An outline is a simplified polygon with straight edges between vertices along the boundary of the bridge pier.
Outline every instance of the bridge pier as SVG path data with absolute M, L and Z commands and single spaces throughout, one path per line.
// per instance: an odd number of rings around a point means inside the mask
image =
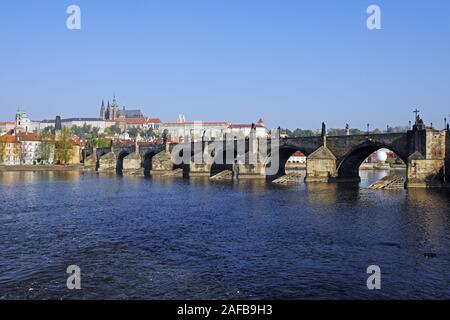
M 123 161 L 122 175 L 133 176 L 144 176 L 144 169 L 142 165 L 141 157 L 139 153 L 132 153 L 124 158 Z
M 189 169 L 189 177 L 211 177 L 212 162 L 212 158 L 209 152 L 209 148 L 208 144 L 203 142 L 202 140 L 201 145 L 196 144 L 193 149 L 195 154 L 190 158 Z M 197 147 L 200 150 L 196 150 Z
M 307 158 L 306 172 L 305 183 L 313 183 L 327 183 L 337 176 L 336 169 L 336 158 L 330 150 L 324 145 L 315 151 Z
M 116 156 L 114 152 L 110 152 L 100 157 L 99 162 L 98 172 L 103 173 L 116 173 L 117 160 Z
M 408 160 L 407 175 L 407 188 L 414 188 L 438 187 L 442 185 L 444 181 L 444 177 L 443 172 L 445 164 L 444 160 L 434 160 L 420 159 L 420 155 L 414 155 Z
M 88 170 L 96 170 L 97 168 L 97 160 L 98 162 L 97 153 L 97 149 L 95 148 L 93 148 L 93 153 L 89 156 L 84 159 L 84 168 Z
M 258 163 L 254 164 L 239 164 L 235 165 L 237 175 L 238 179 L 244 180 L 251 179 L 266 179 L 265 172 L 265 165 L 261 163 L 260 164 L 258 160 Z
M 152 166 L 151 175 L 154 176 L 162 176 L 166 175 L 174 170 L 175 168 L 171 154 L 168 150 L 165 150 L 155 155 L 152 160 Z
M 249 144 L 249 150 L 242 159 L 237 158 L 237 164 L 233 166 L 235 169 L 237 177 L 241 180 L 252 179 L 266 179 L 265 170 L 265 163 L 262 161 L 260 153 L 260 144 L 256 134 L 256 127 L 252 125 L 252 128 L 248 142 Z
M 212 165 L 211 163 L 202 163 L 198 164 L 191 160 L 189 167 L 189 176 L 192 177 L 210 177 L 211 173 Z
M 446 183 L 446 160 L 448 164 L 448 158 L 447 143 L 448 145 L 447 131 L 440 131 L 428 129 L 414 131 L 415 136 L 414 143 L 415 152 L 408 157 L 407 166 L 407 187 L 410 188 L 439 187 Z

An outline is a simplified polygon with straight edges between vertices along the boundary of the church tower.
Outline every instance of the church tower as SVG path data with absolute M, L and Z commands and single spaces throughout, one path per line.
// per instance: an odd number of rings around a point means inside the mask
M 114 95 L 113 100 L 111 106 L 110 116 L 110 120 L 116 120 L 118 118 L 119 114 L 119 106 L 117 102 L 116 98 Z
M 100 119 L 104 120 L 106 119 L 105 116 L 105 109 L 104 100 L 102 100 L 102 102 L 100 110 Z
M 108 100 L 108 102 L 105 114 L 105 120 L 112 120 L 110 119 L 111 111 L 110 103 Z

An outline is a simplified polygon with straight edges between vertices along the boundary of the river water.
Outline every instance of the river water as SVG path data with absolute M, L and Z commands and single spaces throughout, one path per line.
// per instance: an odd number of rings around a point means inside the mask
M 366 187 L 386 172 L 361 172 L 363 180 L 360 185 L 307 185 L 276 187 L 261 182 L 237 183 L 212 183 L 202 180 L 124 178 L 74 172 L 0 173 L 0 299 L 295 299 L 331 299 L 450 298 L 450 190 L 372 191 Z M 66 267 L 77 264 L 81 269 L 81 290 L 71 291 L 66 288 Z M 369 291 L 366 286 L 368 265 L 378 265 L 382 269 L 381 290 Z

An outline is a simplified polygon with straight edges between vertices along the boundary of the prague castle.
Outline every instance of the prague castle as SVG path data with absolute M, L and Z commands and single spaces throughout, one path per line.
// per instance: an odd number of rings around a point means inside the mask
M 128 110 L 124 107 L 121 109 L 114 96 L 112 103 L 108 102 L 106 107 L 103 99 L 100 109 L 100 119 L 114 121 L 118 119 L 135 118 L 145 118 L 141 110 Z

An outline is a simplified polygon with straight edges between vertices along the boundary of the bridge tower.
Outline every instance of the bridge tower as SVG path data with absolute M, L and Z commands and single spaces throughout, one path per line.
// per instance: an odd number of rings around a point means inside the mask
M 410 143 L 411 154 L 408 158 L 407 165 L 407 188 L 428 187 L 434 187 L 439 186 L 448 181 L 449 157 L 449 139 L 447 130 L 440 131 L 415 125 L 412 131 L 408 132 Z

